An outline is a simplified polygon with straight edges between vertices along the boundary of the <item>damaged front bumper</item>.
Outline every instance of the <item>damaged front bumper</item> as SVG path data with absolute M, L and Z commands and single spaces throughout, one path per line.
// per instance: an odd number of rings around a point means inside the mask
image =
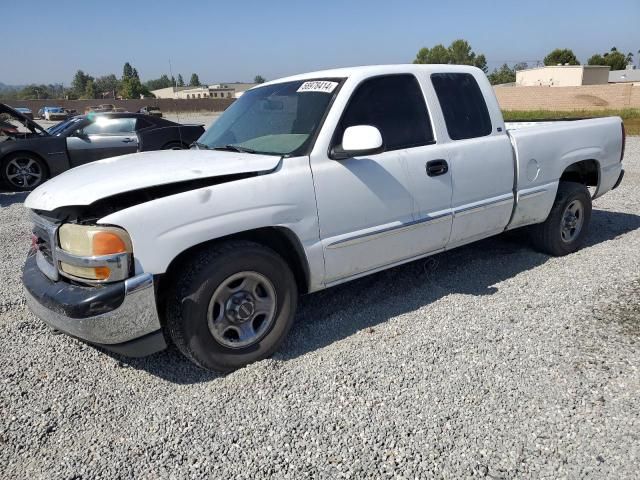
M 156 305 L 153 278 L 152 274 L 141 274 L 120 282 L 96 286 L 83 286 L 62 280 L 53 281 L 42 273 L 36 262 L 36 256 L 32 254 L 27 258 L 23 271 L 23 282 L 28 305 L 32 312 L 50 326 L 71 336 L 114 352 L 133 357 L 145 356 L 167 348 L 162 331 Z

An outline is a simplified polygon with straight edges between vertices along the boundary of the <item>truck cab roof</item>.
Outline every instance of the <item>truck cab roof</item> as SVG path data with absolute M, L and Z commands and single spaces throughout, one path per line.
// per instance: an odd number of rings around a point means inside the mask
M 436 72 L 441 73 L 452 72 L 458 73 L 485 74 L 477 67 L 462 65 L 428 64 L 391 64 L 389 65 L 379 65 L 348 67 L 311 72 L 295 75 L 264 83 L 252 88 L 259 88 L 263 86 L 291 81 L 322 78 L 354 78 L 358 79 L 381 75 L 408 73 L 418 74 L 421 73 L 432 73 Z

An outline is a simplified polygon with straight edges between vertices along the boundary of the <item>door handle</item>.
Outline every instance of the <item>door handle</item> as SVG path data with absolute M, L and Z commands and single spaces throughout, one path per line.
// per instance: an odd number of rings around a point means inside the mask
M 121 141 L 124 143 L 130 143 L 135 141 L 134 139 L 130 138 L 126 138 Z
M 448 172 L 448 163 L 443 159 L 438 159 L 434 160 L 426 162 L 426 172 L 428 176 L 437 176 L 445 174 Z

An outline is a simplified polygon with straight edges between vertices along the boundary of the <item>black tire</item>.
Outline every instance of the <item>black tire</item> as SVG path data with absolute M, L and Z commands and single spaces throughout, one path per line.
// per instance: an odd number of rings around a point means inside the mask
M 534 246 L 537 250 L 555 256 L 563 256 L 574 252 L 581 248 L 588 232 L 592 209 L 591 195 L 586 186 L 580 183 L 560 181 L 555 201 L 550 213 L 545 222 L 531 227 L 531 235 Z M 578 203 L 581 208 L 580 216 L 566 217 L 569 208 L 574 208 Z M 581 222 L 578 231 L 569 227 L 574 219 Z
M 270 356 L 279 346 L 293 324 L 298 294 L 294 276 L 288 265 L 277 253 L 259 244 L 246 241 L 228 241 L 198 252 L 181 266 L 181 270 L 168 289 L 166 316 L 169 335 L 179 350 L 188 358 L 203 368 L 223 372 L 229 372 Z M 267 330 L 252 344 L 242 347 L 230 348 L 216 339 L 210 329 L 210 318 L 217 316 L 209 313 L 214 296 L 229 278 L 243 273 L 256 273 L 268 279 L 275 294 L 275 310 Z
M 169 142 L 162 147 L 162 150 L 183 150 L 189 148 L 183 144 L 179 142 Z
M 1 163 L 1 168 L 0 177 L 9 187 L 15 191 L 29 191 L 34 189 L 48 179 L 48 170 L 44 162 L 36 155 L 29 152 L 16 152 L 5 157 Z M 29 173 L 16 175 L 23 166 Z

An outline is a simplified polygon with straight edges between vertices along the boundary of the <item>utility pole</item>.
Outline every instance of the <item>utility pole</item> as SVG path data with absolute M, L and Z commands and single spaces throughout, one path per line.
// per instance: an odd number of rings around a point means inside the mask
M 174 76 L 172 72 L 172 66 L 170 58 L 169 57 L 169 62 L 170 76 L 174 79 L 174 83 L 173 87 L 174 93 L 174 95 L 177 89 L 177 80 Z

